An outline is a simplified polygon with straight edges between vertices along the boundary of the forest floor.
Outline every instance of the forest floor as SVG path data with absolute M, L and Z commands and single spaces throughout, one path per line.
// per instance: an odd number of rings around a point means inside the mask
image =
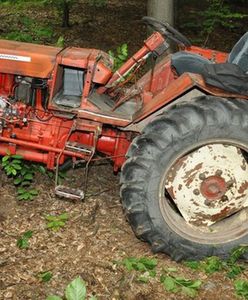
M 226 277 L 226 273 L 222 271 L 208 275 L 203 271 L 192 270 L 181 263 L 175 263 L 168 256 L 161 254 L 153 255 L 148 245 L 135 237 L 123 214 L 119 194 L 119 178 L 113 174 L 111 164 L 95 164 L 90 169 L 87 196 L 84 202 L 70 202 L 55 198 L 53 181 L 47 175 L 37 174 L 35 181 L 39 195 L 32 202 L 17 201 L 15 188 L 11 180 L 0 170 L 0 299 L 45 300 L 48 295 L 55 294 L 62 296 L 65 287 L 70 281 L 79 276 L 87 283 L 88 293 L 96 295 L 98 299 L 148 300 L 163 299 L 177 300 L 190 298 L 179 292 L 175 294 L 165 290 L 159 279 L 161 273 L 171 270 L 175 276 L 181 276 L 188 279 L 199 279 L 203 282 L 195 299 L 204 300 L 235 300 L 234 281 Z M 145 1 L 141 0 L 120 1 L 111 0 L 107 7 L 95 9 L 79 1 L 72 11 L 70 29 L 61 29 L 59 18 L 54 8 L 30 4 L 30 9 L 20 4 L 15 6 L 10 10 L 8 5 L 2 5 L 0 12 L 1 19 L 0 35 L 4 37 L 55 44 L 60 36 L 64 37 L 66 45 L 101 48 L 105 50 L 114 49 L 123 43 L 128 43 L 130 53 L 137 50 L 146 36 L 146 29 L 140 22 L 141 17 L 146 14 Z M 146 284 L 139 280 L 140 272 L 133 270 L 129 271 L 121 262 L 130 257 L 151 259 L 156 258 L 158 263 L 156 268 L 157 274 L 155 278 L 150 278 Z M 57 231 L 47 229 L 46 215 L 59 215 L 67 212 L 69 217 L 64 227 Z M 29 240 L 29 249 L 19 249 L 16 244 L 18 239 L 29 230 L 33 231 L 33 235 Z M 68 184 L 74 184 L 83 178 L 83 171 L 79 169 L 69 171 L 67 177 Z M 48 271 L 54 276 L 47 282 L 43 282 L 38 275 Z M 230 45 L 239 35 L 235 33 L 233 37 L 227 36 Z M 247 279 L 248 271 L 245 270 L 239 278 Z M 224 47 L 230 47 L 227 42 Z

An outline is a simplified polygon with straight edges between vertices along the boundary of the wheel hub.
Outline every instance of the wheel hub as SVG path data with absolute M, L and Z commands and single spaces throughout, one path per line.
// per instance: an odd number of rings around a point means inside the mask
M 240 149 L 234 146 L 219 144 L 213 144 L 202 147 L 182 158 L 178 162 L 172 166 L 167 175 L 165 183 L 165 187 L 185 220 L 190 224 L 197 226 L 209 226 L 240 210 L 248 205 L 248 167 Z
M 225 195 L 225 194 L 227 190 L 227 186 L 224 178 L 217 176 L 209 176 L 209 177 L 203 180 L 200 187 L 200 191 L 204 198 L 205 196 L 206 200 L 212 201 L 221 199 L 222 196 Z

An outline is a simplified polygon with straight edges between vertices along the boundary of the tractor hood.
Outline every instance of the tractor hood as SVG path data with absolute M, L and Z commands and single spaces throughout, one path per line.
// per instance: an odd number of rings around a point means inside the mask
M 94 79 L 94 82 L 99 83 L 106 83 L 111 76 L 113 63 L 108 54 L 96 49 L 89 49 L 70 47 L 64 49 L 56 47 L 47 46 L 6 40 L 0 40 L 0 73 L 15 74 L 25 76 L 43 78 L 50 78 L 56 63 L 81 68 L 86 68 L 90 62 L 97 62 Z
M 44 78 L 48 78 L 53 70 L 57 55 L 62 49 L 57 47 L 45 46 L 33 44 L 17 42 L 14 41 L 0 40 L 0 72 L 4 73 L 15 74 L 26 76 Z

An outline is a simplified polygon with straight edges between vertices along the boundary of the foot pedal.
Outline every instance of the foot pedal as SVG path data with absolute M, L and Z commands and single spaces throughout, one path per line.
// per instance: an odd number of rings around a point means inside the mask
M 55 187 L 55 194 L 58 196 L 74 200 L 83 200 L 84 198 L 84 192 L 82 190 L 78 189 L 70 188 L 65 186 L 59 185 Z
M 70 142 L 70 141 L 66 143 L 66 145 L 65 149 L 73 152 L 84 153 L 90 155 L 91 155 L 93 151 L 94 152 L 95 148 L 87 145 L 85 145 L 75 142 Z

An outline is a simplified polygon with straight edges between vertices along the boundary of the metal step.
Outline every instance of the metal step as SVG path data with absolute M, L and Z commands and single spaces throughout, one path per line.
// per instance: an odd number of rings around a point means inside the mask
M 66 198 L 74 200 L 83 200 L 84 198 L 84 192 L 82 190 L 68 187 L 61 185 L 59 185 L 55 187 L 55 193 L 57 196 Z
M 82 153 L 90 155 L 95 151 L 94 147 L 87 145 L 82 144 L 75 142 L 68 141 L 66 144 L 65 149 L 66 150 L 72 151 L 73 152 Z

